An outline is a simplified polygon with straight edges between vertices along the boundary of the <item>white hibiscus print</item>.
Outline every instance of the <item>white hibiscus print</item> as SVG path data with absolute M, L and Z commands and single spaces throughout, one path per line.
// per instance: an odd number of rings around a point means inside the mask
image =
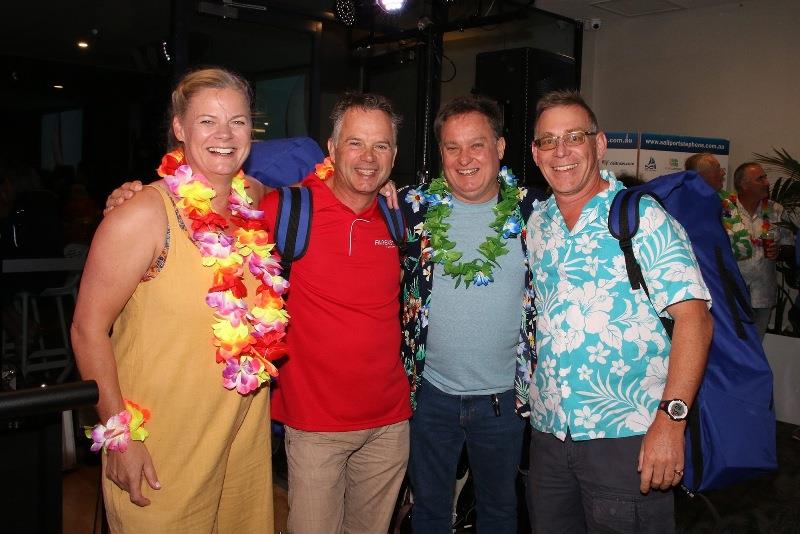
M 610 350 L 606 349 L 602 343 L 597 343 L 597 345 L 587 347 L 587 351 L 589 354 L 588 358 L 590 363 L 607 364 L 607 358 L 610 354 Z
M 562 328 L 549 332 L 552 336 L 552 350 L 554 354 L 560 354 L 564 352 L 569 352 L 577 349 L 584 343 L 585 335 L 582 330 L 574 329 L 564 329 Z
M 584 364 L 576 371 L 578 372 L 579 380 L 588 380 L 593 372 L 593 370 L 589 368 L 586 364 Z
M 587 256 L 585 260 L 585 265 L 581 269 L 586 272 L 592 277 L 596 276 L 599 264 L 599 257 L 595 256 Z
M 554 378 L 548 378 L 545 387 L 540 390 L 541 392 L 540 396 L 543 404 L 547 411 L 551 413 L 560 407 L 560 389 Z
M 590 254 L 593 250 L 599 246 L 598 244 L 589 233 L 584 233 L 578 237 L 575 241 L 576 251 L 585 254 Z
M 660 399 L 664 389 L 666 382 L 668 367 L 668 358 L 654 357 L 649 360 L 645 375 L 640 384 L 641 389 L 645 390 L 652 399 Z
M 652 422 L 652 416 L 645 406 L 638 405 L 636 411 L 628 414 L 624 421 L 624 426 L 636 433 L 646 433 Z
M 643 216 L 640 219 L 640 226 L 639 231 L 645 233 L 643 234 L 648 235 L 659 230 L 666 221 L 667 217 L 662 207 L 656 208 L 652 205 L 650 205 L 645 208 Z M 643 202 L 657 202 L 646 198 L 643 198 Z
M 554 376 L 556 372 L 555 367 L 556 369 L 556 359 L 547 357 L 542 361 L 538 363 L 538 364 L 542 372 L 547 376 Z
M 612 258 L 612 263 L 611 267 L 608 267 L 607 270 L 608 274 L 612 276 L 612 281 L 619 283 L 623 282 L 627 283 L 628 279 L 627 271 L 624 258 L 622 255 L 617 255 Z
M 654 346 L 657 353 L 662 353 L 665 349 L 667 345 L 663 329 L 659 325 L 659 321 L 651 312 L 652 308 L 650 303 L 638 303 L 636 314 L 632 314 L 626 322 L 627 326 L 623 333 L 623 339 L 629 343 L 633 343 L 637 346 L 639 353 L 638 358 L 644 357 L 648 352 L 648 346 L 652 354 Z
M 574 409 L 575 418 L 572 422 L 577 426 L 582 426 L 588 429 L 595 428 L 597 422 L 599 422 L 601 418 L 601 414 L 593 414 L 588 406 L 583 406 L 583 409 Z
M 624 359 L 620 359 L 612 362 L 612 366 L 611 373 L 616 374 L 621 377 L 630 370 L 630 366 L 625 364 Z
M 566 319 L 569 326 L 574 329 L 596 334 L 606 329 L 609 321 L 609 313 L 613 306 L 613 301 L 607 289 L 599 287 L 593 283 L 587 281 L 583 286 L 574 288 L 567 296 L 568 300 L 575 303 L 569 306 L 566 313 Z

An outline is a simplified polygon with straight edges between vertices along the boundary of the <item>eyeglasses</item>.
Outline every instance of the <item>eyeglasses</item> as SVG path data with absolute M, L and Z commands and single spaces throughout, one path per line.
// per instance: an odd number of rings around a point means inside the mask
M 598 132 L 578 131 L 574 131 L 570 132 L 567 132 L 560 136 L 550 136 L 542 137 L 533 141 L 534 145 L 540 150 L 545 151 L 549 151 L 554 149 L 557 147 L 559 140 L 562 140 L 565 146 L 578 146 L 583 144 L 586 140 L 586 136 L 596 135 Z

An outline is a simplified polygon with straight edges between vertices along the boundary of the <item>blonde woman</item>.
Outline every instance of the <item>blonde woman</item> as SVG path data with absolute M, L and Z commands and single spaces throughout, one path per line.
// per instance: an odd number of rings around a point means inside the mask
M 97 408 L 101 423 L 89 432 L 95 450 L 103 450 L 103 493 L 112 532 L 238 532 L 273 532 L 268 390 L 263 386 L 275 371 L 270 360 L 282 354 L 282 339 L 287 319 L 281 296 L 286 287 L 262 226 L 263 214 L 256 210 L 265 188 L 240 172 L 251 145 L 251 98 L 248 83 L 226 70 L 214 68 L 193 71 L 180 80 L 172 94 L 172 151 L 163 158 L 159 179 L 109 214 L 98 228 L 88 256 L 72 328 L 73 345 L 82 378 L 97 380 L 101 394 Z

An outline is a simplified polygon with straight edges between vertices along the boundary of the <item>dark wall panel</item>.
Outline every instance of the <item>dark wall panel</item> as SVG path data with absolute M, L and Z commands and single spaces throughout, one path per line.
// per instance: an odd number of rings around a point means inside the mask
M 502 106 L 504 117 L 504 134 L 507 145 L 503 163 L 511 168 L 522 183 L 544 189 L 548 186 L 532 159 L 531 150 L 533 121 L 538 100 L 546 93 L 552 90 L 577 87 L 576 67 L 573 59 L 542 50 L 526 47 L 481 53 L 476 55 L 476 71 L 475 92 L 496 99 Z

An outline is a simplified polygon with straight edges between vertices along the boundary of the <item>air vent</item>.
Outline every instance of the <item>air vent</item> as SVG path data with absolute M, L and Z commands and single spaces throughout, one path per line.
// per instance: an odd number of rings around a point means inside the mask
M 593 6 L 624 17 L 635 17 L 681 10 L 687 9 L 686 8 L 668 0 L 599 0 L 590 4 Z

